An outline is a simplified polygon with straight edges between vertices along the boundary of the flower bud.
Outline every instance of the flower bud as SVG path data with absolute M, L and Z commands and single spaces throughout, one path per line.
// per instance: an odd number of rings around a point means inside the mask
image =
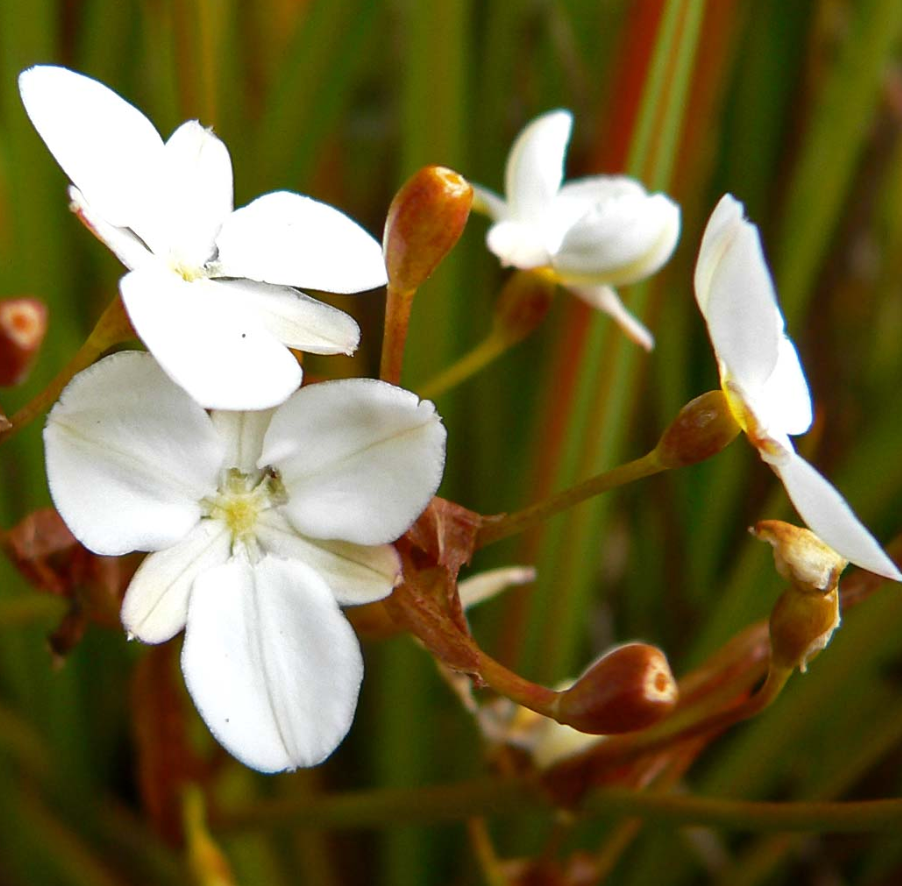
M 552 302 L 555 286 L 554 282 L 539 274 L 523 271 L 519 271 L 510 277 L 505 284 L 496 304 L 493 321 L 495 332 L 511 345 L 524 339 L 541 324 L 547 314 Z
M 554 715 L 558 721 L 582 732 L 593 734 L 616 734 L 645 728 L 660 720 L 672 711 L 678 699 L 678 689 L 666 658 L 658 648 L 642 643 L 630 643 L 613 649 L 604 655 L 581 676 L 570 689 L 560 694 L 555 705 Z
M 834 631 L 840 625 L 839 598 L 838 589 L 834 588 L 826 593 L 803 591 L 794 586 L 787 589 L 777 601 L 770 617 L 771 657 L 773 667 L 791 670 L 797 666 L 803 674 L 807 669 L 808 662 L 828 645 Z
M 765 520 L 758 523 L 749 530 L 757 538 L 773 545 L 775 565 L 779 574 L 801 591 L 828 592 L 836 587 L 841 574 L 848 562 L 809 530 L 777 520 Z
M 47 329 L 47 308 L 41 301 L 28 297 L 3 300 L 0 304 L 0 386 L 12 386 L 24 381 L 32 366 Z
M 463 232 L 473 200 L 473 187 L 461 176 L 452 170 L 438 166 L 427 166 L 415 173 L 402 187 L 393 199 L 387 215 L 383 243 L 387 271 L 390 285 L 399 290 L 415 290 L 430 276 L 437 266 L 453 247 Z
M 674 468 L 694 464 L 715 455 L 731 443 L 740 432 L 740 427 L 737 423 L 722 391 L 718 390 L 700 395 L 685 405 L 661 437 L 656 449 L 658 457 L 665 467 Z
M 777 572 L 792 584 L 778 600 L 770 616 L 771 655 L 773 667 L 791 670 L 797 667 L 804 673 L 810 660 L 827 645 L 840 622 L 838 580 L 848 562 L 808 530 L 775 520 L 766 520 L 758 523 L 750 530 L 755 537 L 772 544 Z

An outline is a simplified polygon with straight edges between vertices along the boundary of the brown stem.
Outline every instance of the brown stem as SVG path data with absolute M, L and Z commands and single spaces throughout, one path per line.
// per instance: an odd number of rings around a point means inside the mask
M 387 293 L 384 332 L 380 368 L 380 378 L 392 384 L 400 384 L 404 353 L 415 289 L 400 289 L 389 283 Z

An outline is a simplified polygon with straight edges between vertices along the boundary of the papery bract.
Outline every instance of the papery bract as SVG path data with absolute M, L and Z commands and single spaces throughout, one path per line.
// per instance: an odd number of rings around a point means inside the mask
M 196 121 L 183 123 L 165 143 L 149 120 L 141 112 L 98 81 L 57 66 L 36 66 L 20 74 L 20 94 L 32 123 L 74 185 L 70 190 L 73 210 L 130 270 L 121 281 L 120 292 L 135 331 L 169 376 L 205 407 L 228 409 L 264 409 L 284 401 L 301 383 L 301 369 L 288 348 L 324 354 L 352 353 L 357 345 L 360 331 L 351 316 L 290 288 L 296 285 L 346 294 L 383 286 L 387 279 L 379 243 L 339 210 L 300 195 L 283 191 L 264 195 L 233 212 L 231 160 L 223 142 Z
M 704 233 L 695 272 L 695 296 L 707 326 L 718 363 L 722 387 L 733 415 L 761 456 L 782 481 L 798 513 L 819 538 L 847 560 L 884 577 L 902 582 L 902 574 L 834 487 L 796 452 L 789 436 L 806 432 L 812 423 L 811 395 L 795 348 L 788 337 L 756 226 L 745 219 L 743 205 L 727 194 L 716 206 Z
M 488 248 L 506 265 L 545 272 L 594 307 L 609 314 L 630 338 L 648 349 L 654 344 L 651 334 L 623 306 L 613 286 L 636 282 L 654 273 L 668 260 L 676 245 L 680 229 L 680 208 L 664 194 L 648 194 L 639 182 L 625 176 L 594 176 L 563 183 L 564 158 L 572 127 L 572 114 L 560 109 L 538 117 L 521 132 L 511 150 L 506 167 L 504 199 L 478 186 L 474 206 L 488 214 L 494 222 L 487 234 Z
M 169 380 L 149 354 L 125 352 L 108 357 L 74 378 L 50 414 L 45 432 L 48 476 L 55 504 L 75 535 L 94 552 L 108 554 L 135 549 L 151 551 L 131 581 L 122 606 L 122 622 L 130 634 L 148 643 L 161 642 L 186 629 L 182 661 L 187 686 L 213 734 L 236 757 L 258 770 L 273 771 L 317 764 L 332 752 L 351 725 L 363 666 L 356 638 L 338 606 L 371 602 L 386 597 L 401 578 L 400 558 L 391 543 L 408 528 L 432 498 L 443 471 L 445 432 L 432 404 L 387 383 L 361 379 L 326 382 L 303 388 L 273 411 L 207 413 Z

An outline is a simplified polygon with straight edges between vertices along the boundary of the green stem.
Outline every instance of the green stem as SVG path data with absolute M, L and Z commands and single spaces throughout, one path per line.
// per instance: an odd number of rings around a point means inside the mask
M 507 778 L 488 778 L 452 784 L 403 789 L 379 789 L 259 801 L 218 814 L 214 829 L 221 831 L 267 830 L 273 827 L 308 827 L 333 830 L 362 828 L 387 829 L 406 823 L 421 824 L 464 820 L 476 815 L 533 815 L 538 811 L 552 811 L 551 800 L 535 781 L 522 776 Z M 735 831 L 897 832 L 902 825 L 902 799 L 843 802 L 772 802 L 744 801 L 602 787 L 589 793 L 580 813 L 589 818 L 630 816 L 682 826 L 710 826 Z
M 73 376 L 88 367 L 112 346 L 135 336 L 118 294 L 101 316 L 92 332 L 70 361 L 51 382 L 45 390 L 14 414 L 10 420 L 12 426 L 0 433 L 0 444 L 14 436 L 51 407 Z
M 434 399 L 473 376 L 507 351 L 512 343 L 505 337 L 493 332 L 466 354 L 449 367 L 419 387 L 418 392 L 422 399 Z
M 507 537 L 525 531 L 552 516 L 597 495 L 668 469 L 661 461 L 657 449 L 639 458 L 592 477 L 570 488 L 516 512 L 486 517 L 476 539 L 476 549 L 481 548 Z

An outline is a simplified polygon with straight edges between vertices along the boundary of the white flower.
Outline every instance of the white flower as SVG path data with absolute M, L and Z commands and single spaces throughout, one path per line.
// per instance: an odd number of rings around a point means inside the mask
M 631 339 L 649 349 L 654 343 L 649 331 L 624 308 L 613 286 L 635 282 L 654 273 L 671 257 L 680 232 L 680 208 L 664 194 L 648 195 L 640 183 L 624 176 L 593 176 L 562 184 L 565 154 L 572 127 L 572 115 L 564 109 L 546 113 L 530 123 L 517 138 L 508 157 L 505 178 L 506 200 L 478 186 L 474 206 L 488 214 L 494 222 L 487 234 L 488 248 L 506 265 L 528 270 L 542 270 L 594 307 L 609 313 Z
M 74 186 L 69 189 L 73 208 L 129 270 L 120 283 L 121 296 L 136 332 L 170 377 L 207 408 L 264 409 L 284 401 L 301 383 L 301 371 L 289 348 L 324 354 L 351 353 L 357 346 L 360 331 L 351 316 L 296 291 L 294 285 L 346 294 L 374 288 L 387 282 L 380 244 L 339 210 L 285 190 L 265 195 L 233 212 L 231 160 L 224 144 L 195 120 L 182 124 L 165 143 L 149 120 L 141 112 L 98 81 L 60 67 L 36 65 L 19 76 L 20 94 L 31 121 Z
M 357 639 L 338 606 L 365 603 L 385 597 L 400 579 L 400 560 L 390 543 L 406 531 L 434 494 L 443 470 L 445 431 L 431 403 L 383 382 L 357 379 L 327 382 L 302 388 L 276 410 L 207 413 L 164 375 L 150 354 L 131 351 L 109 356 L 74 378 L 50 414 L 44 434 L 50 490 L 57 508 L 76 537 L 94 552 L 113 556 L 135 550 L 151 551 L 127 588 L 121 615 L 128 633 L 148 643 L 161 643 L 186 628 L 182 665 L 188 689 L 214 736 L 236 757 L 256 769 L 271 771 L 314 765 L 329 755 L 350 728 L 363 670 Z
M 744 218 L 744 206 L 728 194 L 716 206 L 703 236 L 695 273 L 696 299 L 706 322 L 719 367 L 721 384 L 735 418 L 766 463 L 779 475 L 797 512 L 819 538 L 847 560 L 884 577 L 902 582 L 902 574 L 832 485 L 796 452 L 789 436 L 805 433 L 812 423 L 812 405 L 808 386 L 794 345 L 786 335 L 784 321 L 763 252 L 757 227 Z

